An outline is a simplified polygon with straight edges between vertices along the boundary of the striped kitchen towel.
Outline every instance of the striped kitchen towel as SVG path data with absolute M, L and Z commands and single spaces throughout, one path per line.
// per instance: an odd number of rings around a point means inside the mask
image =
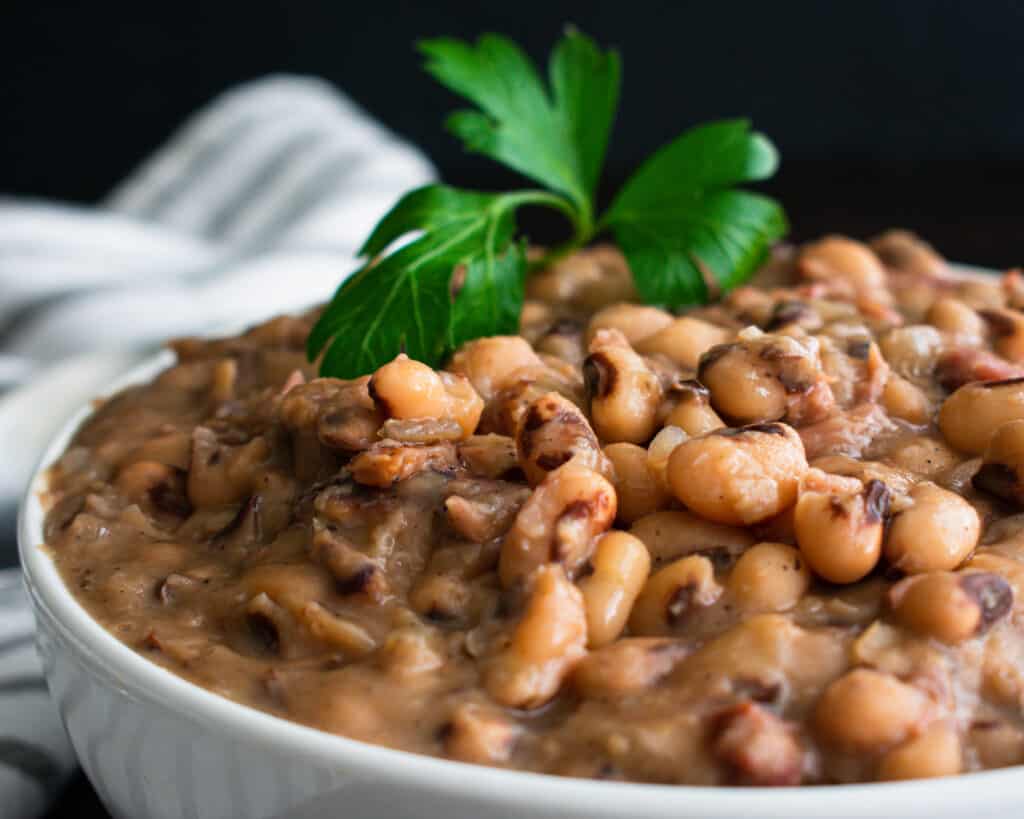
M 176 135 L 95 209 L 0 197 L 0 393 L 0 506 L 0 566 L 14 562 L 14 510 L 42 448 L 71 410 L 102 390 L 106 381 L 171 336 L 255 321 L 325 300 L 355 265 L 354 253 L 375 222 L 402 193 L 433 178 L 433 169 L 420 153 L 391 134 L 326 83 L 307 77 L 277 76 L 252 82 L 221 96 L 186 122 Z M 31 642 L 31 620 L 16 571 L 0 572 L 0 815 L 5 819 L 38 816 L 71 768 L 72 756 L 45 693 Z

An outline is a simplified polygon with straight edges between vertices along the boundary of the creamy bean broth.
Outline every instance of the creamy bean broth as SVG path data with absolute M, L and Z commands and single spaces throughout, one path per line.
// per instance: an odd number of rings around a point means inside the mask
M 1024 283 L 1019 274 L 964 280 L 918 238 L 895 230 L 865 244 L 836 236 L 777 252 L 753 285 L 681 315 L 638 304 L 623 258 L 610 246 L 587 249 L 530 278 L 519 336 L 470 341 L 439 371 L 402 357 L 352 382 L 318 377 L 302 351 L 314 316 L 276 318 L 233 339 L 175 341 L 177 363 L 152 380 L 111 397 L 87 420 L 53 470 L 45 539 L 70 590 L 100 623 L 146 658 L 222 696 L 341 736 L 466 762 L 601 779 L 710 785 L 797 785 L 946 775 L 1024 762 L 1024 564 L 1019 509 L 1024 497 Z

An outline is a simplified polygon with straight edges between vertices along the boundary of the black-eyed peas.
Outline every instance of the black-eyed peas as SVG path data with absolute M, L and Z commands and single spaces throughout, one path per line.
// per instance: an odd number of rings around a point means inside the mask
M 923 732 L 884 754 L 879 764 L 878 779 L 886 781 L 952 776 L 961 772 L 963 764 L 962 744 L 955 723 L 948 720 L 940 720 L 927 727 Z
M 896 373 L 890 372 L 882 391 L 881 402 L 890 416 L 904 420 L 917 425 L 923 425 L 928 423 L 934 410 L 927 396 L 920 388 Z
M 1013 378 L 1008 380 L 969 383 L 959 388 L 945 400 L 939 412 L 938 419 L 939 428 L 946 440 L 955 448 L 968 453 L 977 454 L 983 453 L 993 433 L 1003 424 L 1009 421 L 1024 419 L 1024 378 Z
M 587 419 L 577 406 L 557 393 L 551 392 L 532 402 L 520 418 L 516 434 L 516 446 L 519 463 L 531 485 L 537 486 L 553 471 L 570 462 L 610 475 L 609 464 Z
M 659 308 L 627 303 L 620 303 L 606 307 L 593 315 L 588 325 L 585 340 L 588 345 L 593 341 L 597 333 L 602 330 L 618 330 L 631 345 L 635 345 L 643 339 L 669 326 L 675 320 L 671 314 Z
M 891 588 L 889 594 L 890 604 L 897 619 L 916 632 L 952 644 L 983 634 L 1012 610 L 1014 597 L 1012 588 L 1002 576 L 990 572 L 972 571 L 951 572 L 936 571 L 907 577 Z
M 728 575 L 727 588 L 731 599 L 744 611 L 755 612 L 781 612 L 794 608 L 809 587 L 811 580 L 810 573 L 798 550 L 786 544 L 765 542 L 755 545 L 741 555 Z
M 802 488 L 794 512 L 794 530 L 801 553 L 816 574 L 832 583 L 853 583 L 867 575 L 879 561 L 885 522 L 889 512 L 890 494 L 887 486 L 879 480 L 869 480 L 866 484 L 847 478 L 851 484 L 834 489 L 809 485 Z
M 665 418 L 665 425 L 681 428 L 690 438 L 698 436 L 726 426 L 710 404 L 710 392 L 697 380 L 688 380 L 674 385 L 670 390 L 668 398 L 674 405 Z
M 844 237 L 831 236 L 805 246 L 797 258 L 797 270 L 804 277 L 810 280 L 825 283 L 836 296 L 852 299 L 887 292 L 886 272 L 877 256 L 864 244 Z
M 942 335 L 936 328 L 928 325 L 913 325 L 893 328 L 882 335 L 879 340 L 879 345 L 884 358 L 896 373 L 912 381 L 927 378 L 934 370 L 945 345 Z
M 402 419 L 423 418 L 442 418 L 448 409 L 448 396 L 439 374 L 425 364 L 411 359 L 403 353 L 387 364 L 379 368 L 370 380 L 368 389 L 378 407 L 386 417 Z
M 1012 362 L 1024 362 L 1024 314 L 1016 310 L 1002 309 L 982 309 L 979 314 L 987 325 L 992 338 L 993 347 L 1004 358 Z
M 815 713 L 815 723 L 820 736 L 826 742 L 849 752 L 880 753 L 912 736 L 928 720 L 934 706 L 922 691 L 899 680 L 894 676 L 867 668 L 857 668 L 838 678 L 827 687 L 818 703 Z
M 996 429 L 986 448 L 982 465 L 974 475 L 972 481 L 974 487 L 997 496 L 1013 504 L 1024 505 L 1024 419 L 1006 422 Z
M 485 688 L 498 703 L 510 707 L 526 709 L 537 708 L 555 696 L 565 678 L 586 653 L 587 623 L 582 593 L 567 578 L 560 565 L 546 565 L 537 570 L 523 616 L 515 627 L 509 644 L 493 658 L 485 673 Z
M 659 564 L 695 553 L 722 551 L 729 555 L 738 555 L 754 544 L 755 538 L 747 529 L 719 524 L 698 517 L 684 510 L 662 510 L 644 516 L 635 521 L 630 529 L 631 533 L 644 542 L 653 559 Z
M 710 390 L 712 407 L 723 417 L 737 424 L 784 420 L 794 423 L 812 423 L 825 417 L 833 411 L 835 400 L 820 360 L 817 340 L 811 337 L 799 339 L 779 334 L 765 334 L 754 326 L 742 331 L 734 342 L 713 347 L 701 357 L 697 378 Z
M 670 634 L 676 629 L 682 627 L 686 620 L 694 611 L 714 604 L 722 594 L 723 589 L 715 580 L 713 563 L 707 557 L 692 555 L 677 560 L 653 573 L 644 585 L 636 599 L 629 620 L 629 627 L 633 633 L 646 636 L 656 636 Z
M 941 331 L 952 334 L 959 339 L 977 343 L 982 339 L 986 332 L 986 324 L 984 320 L 977 312 L 960 300 L 952 297 L 941 297 L 934 302 L 928 311 L 926 318 L 927 322 Z
M 654 476 L 666 492 L 670 492 L 670 485 L 668 479 L 668 462 L 673 451 L 682 443 L 690 437 L 685 431 L 675 426 L 669 425 L 662 428 L 651 441 L 647 449 L 648 464 Z
M 609 528 L 615 519 L 617 504 L 615 490 L 606 478 L 591 469 L 569 463 L 549 474 L 533 493 L 520 510 L 502 545 L 499 567 L 502 584 L 507 587 L 526 581 L 539 567 L 552 562 L 563 565 L 570 576 L 575 576 L 589 558 L 594 546 L 594 538 Z
M 527 341 L 519 336 L 496 336 L 474 340 L 462 345 L 453 356 L 448 368 L 452 372 L 466 377 L 485 401 L 489 401 L 496 393 L 512 385 L 519 378 L 528 376 L 533 372 L 543 369 L 543 362 Z
M 886 558 L 893 567 L 910 574 L 936 570 L 954 569 L 967 559 L 978 543 L 981 525 L 977 511 L 961 496 L 928 482 L 915 485 L 910 494 L 911 505 L 896 515 L 885 537 L 883 549 Z
M 480 764 L 498 764 L 507 760 L 513 750 L 516 741 L 522 732 L 522 728 L 495 709 L 475 703 L 466 703 L 456 708 L 448 722 L 442 727 L 441 731 L 445 754 L 453 759 Z
M 684 316 L 675 320 L 657 331 L 640 339 L 635 345 L 636 351 L 644 355 L 662 355 L 682 367 L 691 370 L 695 370 L 705 352 L 715 346 L 726 342 L 731 335 L 729 331 L 703 320 Z
M 654 512 L 667 504 L 670 496 L 665 485 L 653 471 L 648 461 L 648 451 L 642 447 L 629 443 L 615 443 L 604 447 L 604 453 L 613 466 L 613 482 L 616 490 L 618 502 L 618 519 L 628 524 L 647 514 Z
M 599 330 L 590 346 L 590 352 L 583 366 L 590 402 L 590 411 L 595 430 L 602 441 L 610 443 L 622 441 L 639 444 L 648 442 L 656 431 L 658 411 L 663 397 L 661 385 L 657 376 L 630 346 L 621 333 L 611 330 Z
M 803 445 L 799 435 L 789 426 L 777 422 L 716 431 L 681 443 L 670 456 L 668 467 L 668 478 L 675 497 L 697 514 L 712 521 L 733 525 L 750 525 L 764 521 L 780 513 L 796 501 L 798 483 L 807 468 Z
M 651 561 L 646 547 L 642 541 L 626 532 L 614 531 L 603 535 L 598 542 L 591 560 L 593 572 L 580 580 L 578 584 L 583 596 L 588 628 L 588 645 L 592 648 L 604 646 L 615 640 L 623 630 L 635 600 L 648 577 Z
M 637 693 L 649 688 L 670 672 L 672 668 L 692 652 L 692 648 L 687 641 L 672 638 L 652 637 L 625 637 L 609 645 L 589 652 L 574 669 L 572 677 L 573 686 L 580 695 L 587 699 L 614 699 Z

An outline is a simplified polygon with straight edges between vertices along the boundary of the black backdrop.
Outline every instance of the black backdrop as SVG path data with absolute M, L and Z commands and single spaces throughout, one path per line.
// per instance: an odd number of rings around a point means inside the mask
M 769 186 L 787 205 L 797 238 L 835 229 L 863 235 L 894 223 L 920 229 L 950 256 L 1001 266 L 1019 263 L 1024 255 L 1017 225 L 1020 182 L 1024 181 L 1024 109 L 1022 105 L 1024 5 L 1011 0 L 953 1 L 761 2 L 514 2 L 230 2 L 223 0 L 178 0 L 173 3 L 55 3 L 6 0 L 0 8 L 0 192 L 93 201 L 159 143 L 186 114 L 231 84 L 273 71 L 307 72 L 327 77 L 398 132 L 424 147 L 449 182 L 484 187 L 507 185 L 511 177 L 480 158 L 465 155 L 439 124 L 457 101 L 420 72 L 412 44 L 417 37 L 442 34 L 472 36 L 487 29 L 508 33 L 538 58 L 544 55 L 565 21 L 573 21 L 603 43 L 620 47 L 625 64 L 623 102 L 610 154 L 604 194 L 653 148 L 694 122 L 727 115 L 748 115 L 780 145 L 783 171 Z
M 0 0 L 0 192 L 93 202 L 153 149 L 182 118 L 225 87 L 272 71 L 308 72 L 331 80 L 394 129 L 423 147 L 451 183 L 487 188 L 511 183 L 502 169 L 463 152 L 440 128 L 441 117 L 457 102 L 420 73 L 412 44 L 417 37 L 444 34 L 472 36 L 489 29 L 512 35 L 536 57 L 544 55 L 566 20 L 622 51 L 625 67 L 623 103 L 609 158 L 604 195 L 648 152 L 689 125 L 712 117 L 748 115 L 780 145 L 783 169 L 768 187 L 785 201 L 797 238 L 836 229 L 862 236 L 896 223 L 922 231 L 951 257 L 999 266 L 1024 263 L 1019 201 L 1024 179 L 1024 59 L 1024 5 L 1013 0 L 809 2 L 718 1 L 657 3 L 639 0 L 575 3 L 527 0 L 416 3 L 375 0 L 359 2 L 184 0 L 158 2 L 57 4 L 43 0 Z M 103 815 L 87 783 L 78 777 L 51 817 Z

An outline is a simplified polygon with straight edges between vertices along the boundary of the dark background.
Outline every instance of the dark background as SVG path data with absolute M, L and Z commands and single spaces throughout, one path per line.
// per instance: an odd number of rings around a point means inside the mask
M 496 2 L 231 2 L 208 0 L 122 4 L 96 2 L 64 5 L 2 0 L 0 21 L 0 193 L 94 202 L 157 146 L 187 114 L 232 84 L 274 71 L 320 74 L 345 90 L 374 115 L 424 149 L 450 183 L 485 188 L 517 184 L 512 176 L 485 160 L 464 154 L 439 123 L 458 101 L 423 75 L 411 44 L 419 37 L 447 34 L 470 37 L 488 29 L 506 33 L 542 58 L 567 20 L 622 52 L 625 67 L 622 103 L 603 187 L 604 199 L 645 155 L 689 125 L 715 117 L 746 115 L 774 139 L 784 157 L 781 172 L 767 187 L 787 205 L 796 239 L 836 230 L 863 237 L 893 224 L 918 229 L 950 257 L 998 267 L 1024 263 L 1019 201 L 1024 174 L 1024 59 L 1024 4 L 1003 0 L 980 2 L 724 2 Z M 52 816 L 101 815 L 88 784 L 78 778 Z
M 448 182 L 485 188 L 516 184 L 510 175 L 479 157 L 467 156 L 441 127 L 442 116 L 459 102 L 420 72 L 412 44 L 419 37 L 447 34 L 471 37 L 485 30 L 505 32 L 542 58 L 566 21 L 573 21 L 604 44 L 618 46 L 625 61 L 623 101 L 610 152 L 604 196 L 649 152 L 687 126 L 713 117 L 745 115 L 774 139 L 783 155 L 782 171 L 768 187 L 787 205 L 796 239 L 834 230 L 865 235 L 896 224 L 923 232 L 949 257 L 997 266 L 1019 264 L 1024 256 L 1017 226 L 1019 189 L 1024 181 L 1023 4 L 1009 0 L 974 2 L 739 2 L 497 2 L 231 2 L 208 0 L 123 4 L 97 2 L 68 5 L 6 0 L 0 6 L 0 192 L 93 202 L 159 144 L 185 115 L 234 83 L 277 70 L 326 76 L 391 127 L 424 148 Z

